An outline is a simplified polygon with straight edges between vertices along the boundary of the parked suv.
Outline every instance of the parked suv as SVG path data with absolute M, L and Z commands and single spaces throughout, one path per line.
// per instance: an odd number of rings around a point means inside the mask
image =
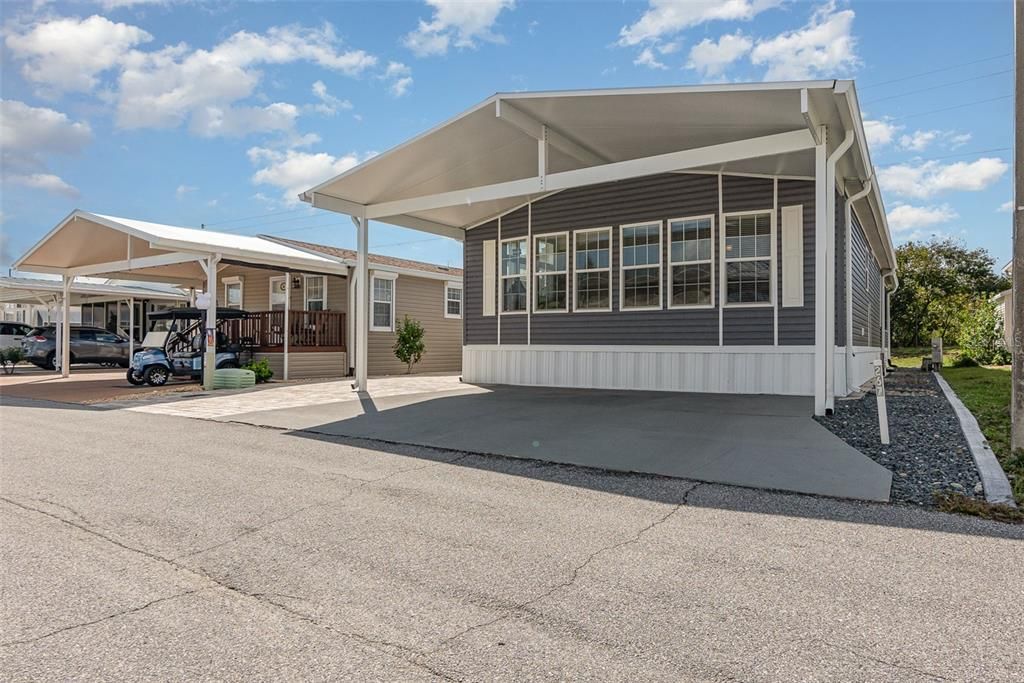
M 4 321 L 0 323 L 0 350 L 12 347 L 20 347 L 24 337 L 32 328 L 29 326 L 21 323 Z
M 130 364 L 128 339 L 98 327 L 72 326 L 70 330 L 70 350 L 72 363 L 93 363 L 118 366 L 127 368 Z M 56 365 L 56 325 L 33 328 L 22 341 L 22 348 L 28 361 L 42 368 L 59 369 Z

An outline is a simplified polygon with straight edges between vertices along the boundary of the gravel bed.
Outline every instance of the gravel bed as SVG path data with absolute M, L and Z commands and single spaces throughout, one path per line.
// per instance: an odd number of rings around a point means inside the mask
M 883 447 L 880 442 L 876 397 L 873 391 L 860 398 L 836 400 L 834 415 L 814 419 L 852 446 L 893 472 L 891 501 L 926 506 L 934 506 L 934 493 L 940 491 L 956 492 L 983 499 L 980 477 L 956 415 L 931 373 L 910 369 L 897 369 L 886 378 L 887 398 L 891 444 Z

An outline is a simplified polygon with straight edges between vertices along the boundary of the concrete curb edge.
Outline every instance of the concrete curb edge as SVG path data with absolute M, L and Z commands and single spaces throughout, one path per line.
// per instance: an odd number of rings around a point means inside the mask
M 1006 475 L 984 436 L 976 419 L 959 398 L 939 371 L 934 374 L 946 398 L 954 409 L 980 475 L 986 502 L 1017 507 Z

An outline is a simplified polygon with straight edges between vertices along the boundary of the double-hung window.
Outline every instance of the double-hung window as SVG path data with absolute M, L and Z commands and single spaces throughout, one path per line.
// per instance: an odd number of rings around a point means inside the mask
M 325 280 L 325 276 L 305 276 L 305 295 L 304 308 L 308 311 L 321 311 L 325 309 L 325 299 L 326 293 Z
M 700 217 L 673 219 L 668 222 L 669 246 L 670 297 L 669 307 L 713 306 L 713 216 Z
M 445 305 L 444 314 L 446 318 L 462 318 L 462 289 L 461 285 L 446 283 L 445 288 Z
M 598 229 L 582 230 L 574 232 L 575 273 L 574 302 L 574 310 L 581 311 L 611 310 L 612 301 L 611 294 L 611 228 L 599 228 Z
M 395 278 L 378 274 L 371 277 L 372 287 L 372 310 L 371 331 L 394 331 L 394 294 Z
M 527 312 L 528 260 L 528 240 L 524 237 L 505 240 L 501 242 L 500 258 L 501 308 L 501 313 L 523 313 Z
M 772 220 L 771 211 L 725 216 L 725 245 L 724 249 L 726 302 L 730 304 L 770 304 L 772 299 L 771 273 L 772 269 Z
M 620 310 L 661 309 L 661 222 L 646 223 L 621 226 L 620 243 L 621 254 L 620 273 Z
M 539 235 L 535 236 L 534 273 L 535 271 L 534 308 L 535 312 L 568 312 L 568 233 Z
M 224 305 L 228 308 L 241 309 L 243 298 L 243 285 L 240 277 L 233 277 L 224 279 Z

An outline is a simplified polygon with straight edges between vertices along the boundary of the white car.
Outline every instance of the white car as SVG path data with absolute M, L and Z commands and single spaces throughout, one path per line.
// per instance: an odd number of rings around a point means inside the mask
M 21 348 L 24 336 L 32 329 L 29 325 L 13 322 L 0 322 L 0 349 L 6 349 L 12 347 Z

